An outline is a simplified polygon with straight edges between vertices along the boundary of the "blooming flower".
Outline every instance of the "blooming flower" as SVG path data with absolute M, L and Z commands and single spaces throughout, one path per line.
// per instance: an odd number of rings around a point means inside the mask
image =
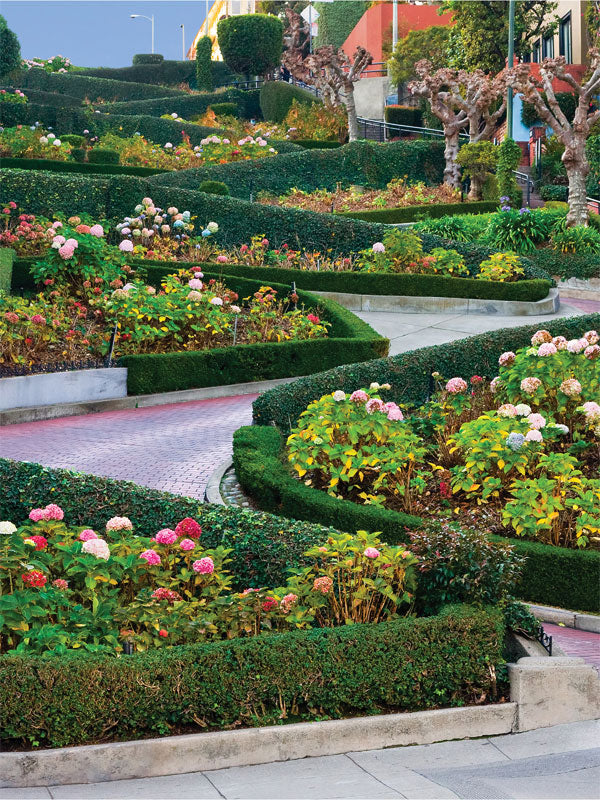
M 529 442 L 534 442 L 538 443 L 543 441 L 542 435 L 540 431 L 536 429 L 532 429 L 528 431 L 524 439 Z
M 382 400 L 378 398 L 370 398 L 365 405 L 365 409 L 368 414 L 372 414 L 377 411 L 383 411 L 384 408 L 384 404 Z
M 531 412 L 531 408 L 529 405 L 522 403 L 515 405 L 516 414 L 520 416 L 528 416 Z
M 512 404 L 509 403 L 501 405 L 498 409 L 498 415 L 504 417 L 515 417 L 517 414 L 517 408 Z
M 594 360 L 600 357 L 600 345 L 594 344 L 586 348 L 584 352 L 584 357 L 590 360 Z
M 213 297 L 210 301 L 211 304 L 217 306 L 222 306 L 223 304 L 223 300 L 219 297 Z
M 99 538 L 95 532 L 91 529 L 85 529 L 79 534 L 78 539 L 83 542 Z
M 82 548 L 82 552 L 88 553 L 104 560 L 108 560 L 110 556 L 110 551 L 108 543 L 103 539 L 98 538 L 94 539 L 90 539 L 83 542 Z
M 588 421 L 600 420 L 600 404 L 594 401 L 587 401 L 581 407 Z
M 268 598 L 262 603 L 262 607 L 263 611 L 267 612 L 274 608 L 278 606 L 278 602 L 276 599 L 272 598 Z
M 222 254 L 222 255 L 217 256 L 217 257 L 216 261 L 219 263 L 226 263 L 228 262 L 228 258 L 227 256 Z
M 122 240 L 119 245 L 119 249 L 123 252 L 133 252 L 134 247 L 133 243 L 129 240 Z
M 344 401 L 346 398 L 346 394 L 344 391 L 340 390 L 336 390 L 332 395 L 334 401 L 339 402 Z
M 587 340 L 590 345 L 595 345 L 600 341 L 600 337 L 596 330 L 591 330 L 584 333 L 583 337 Z
M 574 339 L 567 342 L 567 350 L 572 353 L 576 354 L 582 351 L 588 345 L 588 341 L 585 339 Z
M 393 421 L 401 421 L 404 419 L 403 414 L 401 410 L 397 405 L 393 404 L 385 404 L 388 405 L 393 405 L 394 407 L 389 408 L 387 415 L 388 420 Z
M 552 341 L 552 335 L 546 330 L 539 330 L 531 337 L 531 343 L 534 347 L 540 345 L 544 343 L 548 343 Z
M 377 549 L 373 547 L 369 547 L 365 549 L 364 554 L 367 558 L 374 559 L 378 558 L 380 555 L 380 551 Z
M 511 450 L 516 451 L 520 450 L 525 441 L 525 437 L 522 433 L 516 432 L 511 432 L 508 436 L 506 440 L 506 444 Z
M 454 377 L 449 380 L 446 384 L 446 391 L 452 394 L 457 394 L 465 392 L 467 389 L 467 384 L 465 380 L 459 377 Z
M 377 253 L 381 253 L 385 252 L 385 247 L 383 243 L 381 242 L 378 242 L 374 243 L 372 248 L 373 252 Z
M 0 535 L 9 535 L 15 532 L 17 528 L 12 522 L 8 521 L 0 521 Z
M 309 313 L 308 315 L 307 313 L 307 318 L 311 323 L 315 324 L 319 324 L 321 319 L 317 316 L 313 314 Z
M 502 380 L 499 376 L 495 376 L 490 383 L 490 390 L 494 395 L 502 385 Z
M 175 531 L 179 537 L 183 536 L 192 539 L 199 539 L 202 532 L 200 525 L 192 518 L 183 518 L 176 526 Z
M 152 592 L 152 598 L 159 600 L 168 600 L 170 604 L 175 601 L 181 601 L 183 598 L 177 592 L 168 589 L 164 587 L 160 587 Z
M 35 522 L 41 521 L 46 519 L 46 514 L 45 509 L 36 508 L 31 510 L 29 514 L 29 519 Z
M 215 222 L 209 222 L 207 226 L 207 230 L 212 234 L 216 233 L 219 229 L 219 225 Z
M 326 576 L 322 576 L 315 579 L 313 585 L 313 590 L 320 592 L 323 594 L 328 594 L 334 584 L 331 578 Z
M 547 342 L 540 345 L 538 350 L 537 355 L 541 357 L 546 357 L 557 353 L 557 349 L 555 345 L 551 342 Z
M 199 301 L 202 299 L 202 295 L 200 292 L 192 290 L 187 294 L 186 299 L 193 301 Z
M 535 377 L 526 377 L 521 381 L 520 386 L 521 390 L 528 394 L 533 394 L 540 388 L 542 384 L 541 380 Z
M 298 596 L 293 593 L 289 593 L 283 597 L 280 604 L 283 611 L 285 612 L 289 611 L 290 607 L 298 600 Z
M 191 289 L 199 291 L 202 290 L 203 286 L 203 282 L 200 280 L 196 278 L 192 278 L 189 282 L 188 280 L 188 285 Z
M 40 551 L 46 549 L 48 544 L 48 540 L 43 536 L 39 535 L 35 535 L 28 538 L 35 544 L 35 550 Z
M 230 309 L 233 313 L 237 314 L 241 313 L 241 309 L 239 306 L 235 305 L 231 305 L 230 308 Z
M 160 629 L 158 633 L 159 636 L 165 638 L 168 636 L 168 631 L 165 629 Z
M 106 526 L 106 531 L 133 530 L 133 525 L 130 519 L 126 517 L 120 517 L 116 516 L 107 521 Z
M 195 542 L 189 538 L 185 538 L 180 541 L 179 546 L 182 550 L 187 551 L 193 550 L 195 547 Z
M 558 350 L 563 350 L 567 349 L 567 339 L 563 336 L 557 336 L 552 339 L 552 342 L 557 349 Z
M 214 569 L 214 563 L 211 557 L 204 557 L 200 559 L 195 561 L 194 561 L 192 565 L 192 569 L 196 572 L 202 574 L 209 574 L 213 573 Z
M 70 246 L 65 243 L 65 244 L 61 246 L 58 250 L 59 255 L 65 260 L 69 259 L 73 256 L 74 252 L 74 247 Z
M 58 505 L 54 504 L 48 504 L 44 510 L 45 512 L 45 520 L 55 520 L 59 521 L 64 519 L 64 512 Z
M 163 529 L 156 534 L 155 539 L 159 543 L 169 545 L 174 543 L 178 539 L 177 535 L 175 531 L 167 528 L 168 529 Z
M 142 552 L 139 557 L 142 559 L 146 560 L 149 566 L 157 565 L 161 564 L 161 559 L 159 554 L 153 549 L 149 549 Z
M 21 576 L 24 583 L 29 586 L 39 588 L 43 587 L 47 583 L 47 578 L 41 571 L 33 569 L 29 571 Z
M 357 403 L 365 403 L 369 400 L 367 393 L 362 390 L 355 390 L 350 396 L 350 401 Z
M 52 583 L 53 586 L 58 589 L 62 590 L 66 590 L 68 587 L 68 583 L 65 579 L 57 578 Z
M 516 357 L 515 353 L 511 351 L 507 351 L 502 354 L 499 358 L 499 366 L 508 366 L 513 363 Z
M 546 420 L 540 413 L 534 413 L 527 416 L 526 420 L 530 427 L 538 430 L 546 426 Z
M 581 394 L 582 390 L 581 383 L 577 380 L 573 378 L 570 378 L 563 381 L 560 385 L 560 391 L 566 395 L 572 397 Z

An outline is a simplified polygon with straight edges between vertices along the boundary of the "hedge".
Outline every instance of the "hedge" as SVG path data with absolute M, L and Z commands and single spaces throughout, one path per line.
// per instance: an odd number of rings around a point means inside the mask
M 389 105 L 385 107 L 384 114 L 385 121 L 391 124 L 408 126 L 413 127 L 420 127 L 423 125 L 422 118 L 422 113 L 420 108 L 400 105 Z M 393 135 L 393 131 L 389 132 Z
M 186 94 L 180 90 L 138 82 L 134 83 L 104 78 L 93 77 L 76 72 L 60 73 L 48 73 L 42 69 L 32 69 L 21 72 L 14 80 L 26 93 L 29 88 L 77 97 L 95 102 L 101 99 L 105 102 L 134 100 L 138 101 L 142 98 L 171 97 L 178 97 Z
M 373 381 L 390 384 L 389 400 L 419 405 L 426 400 L 430 389 L 430 374 L 436 370 L 445 375 L 462 375 L 466 377 L 475 373 L 490 377 L 497 373 L 497 359 L 502 352 L 528 345 L 538 325 L 529 325 L 517 328 L 498 330 L 447 344 L 443 348 L 430 347 L 367 363 L 348 365 L 307 377 L 264 393 L 253 404 L 254 421 L 260 425 L 276 424 L 284 433 L 288 431 L 312 400 L 334 390 L 341 389 L 347 392 L 368 385 Z M 511 539 L 517 550 L 528 555 L 530 561 L 518 588 L 518 596 L 530 601 L 591 612 L 600 612 L 598 581 L 600 574 L 600 555 L 597 551 L 581 552 L 520 540 Z M 259 474 L 255 466 L 254 476 L 249 475 L 240 461 L 251 457 L 256 465 L 261 459 L 257 452 L 261 447 L 263 460 L 274 469 L 274 454 L 281 445 L 277 432 L 255 434 L 253 429 L 242 429 L 236 433 L 234 457 L 238 476 L 244 486 L 244 478 L 262 503 L 263 494 L 265 504 L 274 507 L 275 497 L 271 477 L 265 478 L 262 489 L 257 486 Z M 569 339 L 577 337 L 582 331 L 600 327 L 600 313 L 551 321 L 553 335 L 563 335 Z M 338 504 L 338 517 L 343 515 L 349 530 L 357 528 L 352 521 L 354 508 L 357 520 L 362 519 L 366 508 L 346 501 L 333 501 Z M 390 511 L 383 509 L 372 527 L 390 537 L 398 530 L 398 523 L 390 522 Z M 296 518 L 301 517 L 309 501 L 305 498 L 296 505 L 286 499 L 279 500 L 289 514 Z M 287 491 L 287 485 L 278 475 L 279 492 Z M 367 513 L 376 514 L 379 509 L 369 509 Z
M 424 181 L 435 184 L 442 181 L 444 164 L 442 143 L 422 140 L 414 140 L 379 144 L 371 142 L 353 142 L 332 150 L 316 149 L 302 152 L 279 155 L 269 158 L 238 162 L 182 171 L 176 176 L 170 176 L 162 184 L 191 189 L 195 188 L 202 172 L 202 179 L 220 180 L 228 184 L 236 197 L 247 199 L 251 192 L 266 191 L 279 195 L 283 194 L 294 188 L 309 192 L 319 189 L 335 190 L 338 185 L 366 184 L 374 188 L 383 188 L 395 177 L 409 174 L 412 181 Z
M 282 123 L 286 117 L 294 100 L 303 105 L 312 105 L 318 101 L 314 94 L 305 89 L 283 81 L 266 81 L 260 90 L 259 99 L 262 114 L 264 119 L 276 123 Z
M 294 139 L 296 140 L 291 140 L 286 144 L 293 144 L 305 149 L 336 149 L 343 146 L 342 142 L 330 140 L 304 139 Z M 282 152 L 281 147 L 282 141 L 278 140 L 271 140 L 271 142 L 277 151 Z
M 244 119 L 260 118 L 259 90 L 243 90 L 230 88 L 210 93 L 181 94 L 176 97 L 168 96 L 162 96 L 129 102 L 116 102 L 103 107 L 103 110 L 116 114 L 124 114 L 159 116 L 175 112 L 185 119 L 204 114 L 212 103 L 235 102 L 239 109 L 239 116 Z
M 528 254 L 528 258 L 535 261 L 536 266 L 551 275 L 566 279 L 573 277 L 581 279 L 600 278 L 600 258 L 598 254 L 588 253 L 570 253 L 566 254 L 544 247 L 533 254 Z
M 3 293 L 10 293 L 12 282 L 13 268 L 13 264 L 15 256 L 15 251 L 6 247 L 2 247 L 0 250 L 0 295 Z
M 40 105 L 51 105 L 55 107 L 60 107 L 64 108 L 71 107 L 81 107 L 82 103 L 81 98 L 67 95 L 29 88 L 26 93 L 29 103 L 34 103 Z M 13 87 L 2 86 L 3 89 L 14 91 Z
M 545 201 L 568 201 L 568 186 L 549 184 L 551 185 L 544 185 L 540 187 L 540 196 Z
M 133 56 L 132 63 L 134 66 L 141 65 L 158 64 L 164 61 L 164 57 L 162 54 L 154 53 L 144 53 L 142 54 L 136 54 Z
M 300 302 L 311 308 L 318 308 L 321 317 L 332 323 L 327 338 L 301 341 L 266 342 L 205 350 L 155 354 L 128 355 L 119 359 L 119 366 L 128 367 L 127 386 L 129 395 L 176 391 L 192 388 L 225 385 L 311 374 L 316 370 L 352 361 L 365 361 L 387 353 L 389 342 L 357 317 L 334 302 L 299 291 Z M 228 287 L 242 296 L 247 296 L 261 287 L 261 282 L 226 276 Z M 289 294 L 290 287 L 269 282 L 282 298 Z M 148 269 L 148 281 L 153 282 L 152 270 Z M 206 278 L 219 276 L 205 271 Z M 164 273 L 164 268 L 155 268 L 160 276 Z
M 158 168 L 127 166 L 118 164 L 102 163 L 87 163 L 55 161 L 48 159 L 4 158 L 0 158 L 0 168 L 7 169 L 32 170 L 66 173 L 91 174 L 103 174 L 147 176 L 169 171 Z
M 191 88 L 196 89 L 196 62 L 188 60 L 183 61 L 165 60 L 161 64 L 153 65 L 133 66 L 121 68 L 91 68 L 80 71 L 79 74 L 92 77 L 127 82 L 177 87 L 180 83 L 187 83 Z M 213 62 L 211 66 L 215 85 L 220 86 L 226 83 L 231 83 L 236 77 L 224 62 Z M 159 96 L 165 96 L 167 92 Z
M 433 617 L 396 619 L 388 622 L 289 632 L 154 650 L 121 658 L 83 653 L 55 656 L 0 656 L 0 703 L 3 710 L 0 737 L 15 746 L 30 744 L 33 737 L 44 746 L 60 747 L 106 741 L 108 737 L 126 740 L 201 729 L 221 729 L 282 723 L 291 713 L 295 719 L 335 718 L 402 710 L 411 711 L 444 706 L 463 706 L 480 697 L 494 697 L 493 666 L 501 662 L 504 628 L 501 615 L 493 609 L 476 610 L 465 606 L 454 606 Z
M 394 208 L 376 209 L 360 211 L 336 212 L 343 216 L 359 219 L 371 222 L 378 222 L 386 224 L 413 222 L 421 219 L 434 218 L 457 214 L 480 214 L 494 212 L 498 209 L 498 203 L 491 201 L 477 201 L 475 202 L 451 203 L 433 203 Z

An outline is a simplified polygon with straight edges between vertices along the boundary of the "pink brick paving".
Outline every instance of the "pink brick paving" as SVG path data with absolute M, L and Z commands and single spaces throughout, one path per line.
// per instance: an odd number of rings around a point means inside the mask
M 548 623 L 543 623 L 544 630 L 549 635 L 553 636 L 553 642 L 557 644 L 564 652 L 566 656 L 576 657 L 580 657 L 600 671 L 600 634 L 594 633 Z
M 116 411 L 30 423 L 16 424 L 0 428 L 0 457 L 37 462 L 50 467 L 59 467 L 102 476 L 131 481 L 143 486 L 202 499 L 208 479 L 215 468 L 231 454 L 232 436 L 237 427 L 251 423 L 251 404 L 258 395 L 243 395 L 145 408 Z

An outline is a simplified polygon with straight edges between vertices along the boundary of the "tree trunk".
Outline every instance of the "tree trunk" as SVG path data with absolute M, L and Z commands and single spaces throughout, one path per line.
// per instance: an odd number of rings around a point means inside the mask
M 458 130 L 450 132 L 445 128 L 445 148 L 444 155 L 445 159 L 444 182 L 454 188 L 460 188 L 460 170 L 459 166 L 456 162 L 459 148 L 459 134 Z
M 344 96 L 344 101 L 346 106 L 348 119 L 348 127 L 349 141 L 357 141 L 359 132 L 357 116 L 354 95 L 354 86 L 349 87 L 351 88 L 345 87 Z
M 471 180 L 470 189 L 467 199 L 470 201 L 478 201 L 482 200 L 483 187 L 485 182 L 485 174 L 474 172 L 470 177 Z
M 585 137 L 575 135 L 571 145 L 566 146 L 562 159 L 566 169 L 569 185 L 569 195 L 568 199 L 569 209 L 566 220 L 568 227 L 588 224 L 589 215 L 586 198 L 587 194 L 586 187 L 586 181 L 590 168 L 585 151 Z

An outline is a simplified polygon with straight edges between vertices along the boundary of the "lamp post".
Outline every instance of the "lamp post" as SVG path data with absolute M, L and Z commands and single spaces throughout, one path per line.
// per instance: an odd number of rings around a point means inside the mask
M 398 9 L 397 0 L 393 0 L 393 14 L 392 37 L 393 38 L 392 45 L 392 52 L 394 52 L 396 48 L 398 41 Z
M 182 33 L 182 60 L 185 60 L 185 31 L 184 24 L 181 24 L 180 26 Z
M 509 20 L 508 61 L 507 65 L 509 70 L 514 66 L 514 48 L 515 26 L 515 0 L 509 0 Z M 513 139 L 513 89 L 510 85 L 507 90 L 507 137 Z
M 154 54 L 154 14 L 150 17 L 145 15 L 137 14 L 132 14 L 129 16 L 133 19 L 138 18 L 143 18 L 149 20 L 151 23 L 151 36 L 152 40 L 151 53 Z

